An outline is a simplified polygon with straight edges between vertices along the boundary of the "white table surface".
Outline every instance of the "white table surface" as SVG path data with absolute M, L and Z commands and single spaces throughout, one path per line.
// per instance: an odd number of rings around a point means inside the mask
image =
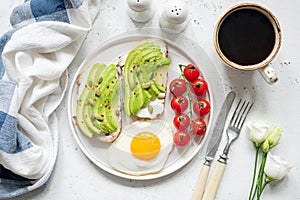
M 299 130 L 300 110 L 300 60 L 299 56 L 300 44 L 300 2 L 296 0 L 283 1 L 279 0 L 260 0 L 254 1 L 268 7 L 277 17 L 282 27 L 283 39 L 282 46 L 277 57 L 271 64 L 277 69 L 279 80 L 276 84 L 272 85 L 265 83 L 258 72 L 243 72 L 228 68 L 221 61 L 213 48 L 213 32 L 215 24 L 220 15 L 229 7 L 243 1 L 233 0 L 192 0 L 186 1 L 189 9 L 189 21 L 187 29 L 182 33 L 196 41 L 207 53 L 218 68 L 225 85 L 226 92 L 233 88 L 241 96 L 245 93 L 255 96 L 255 105 L 247 120 L 258 119 L 266 120 L 283 128 L 283 134 L 279 145 L 271 150 L 274 154 L 279 155 L 294 166 L 287 176 L 281 181 L 270 184 L 265 190 L 263 199 L 282 200 L 282 199 L 295 200 L 300 199 L 300 169 L 299 144 L 300 134 Z M 66 199 L 72 200 L 91 199 L 124 199 L 164 200 L 168 199 L 177 200 L 190 199 L 203 159 L 198 155 L 184 167 L 173 174 L 162 178 L 146 181 L 136 181 L 119 178 L 105 172 L 91 163 L 81 151 L 72 136 L 66 119 L 67 115 L 66 109 L 67 103 L 65 98 L 58 110 L 61 122 L 58 159 L 51 179 L 47 186 L 15 199 L 30 199 L 34 200 L 45 199 L 51 200 Z M 144 24 L 137 24 L 130 20 L 126 12 L 126 0 L 102 0 L 100 13 L 93 27 L 77 56 L 69 68 L 71 78 L 82 61 L 91 49 L 95 48 L 98 42 L 103 41 L 114 35 L 137 28 L 148 27 L 159 28 L 159 19 L 161 7 L 157 5 L 155 16 L 148 22 Z M 236 200 L 247 199 L 251 181 L 254 158 L 254 149 L 252 144 L 248 139 L 246 129 L 243 129 L 241 136 L 231 147 L 228 164 L 219 190 L 216 199 L 221 200 Z M 24 1 L 20 0 L 2 0 L 0 10 L 1 35 L 10 29 L 9 18 L 12 8 Z M 224 146 L 225 139 L 224 137 L 220 146 Z M 162 4 L 167 2 L 156 0 Z

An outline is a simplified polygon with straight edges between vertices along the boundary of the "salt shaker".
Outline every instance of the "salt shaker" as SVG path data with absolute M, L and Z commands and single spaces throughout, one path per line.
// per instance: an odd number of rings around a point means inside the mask
M 139 22 L 145 22 L 149 20 L 153 17 L 154 13 L 154 10 L 152 4 L 152 0 L 129 0 L 127 1 L 128 7 L 128 14 L 132 20 Z
M 187 5 L 181 1 L 174 1 L 170 0 L 165 6 L 160 17 L 159 23 L 160 23 L 161 28 L 167 32 L 172 33 L 179 33 L 183 31 L 186 28 L 187 24 L 187 20 L 188 12 Z

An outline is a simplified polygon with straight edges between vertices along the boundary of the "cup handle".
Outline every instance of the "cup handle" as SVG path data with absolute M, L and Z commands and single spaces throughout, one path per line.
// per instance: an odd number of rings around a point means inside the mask
M 273 84 L 273 83 L 277 82 L 278 78 L 277 74 L 276 73 L 276 72 L 272 66 L 268 65 L 267 66 L 262 68 L 258 69 L 260 73 L 263 77 L 269 84 Z

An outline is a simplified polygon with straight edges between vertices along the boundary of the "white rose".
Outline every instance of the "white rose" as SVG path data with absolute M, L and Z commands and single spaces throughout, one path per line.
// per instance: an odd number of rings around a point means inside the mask
M 248 126 L 249 130 L 249 139 L 254 142 L 257 147 L 258 147 L 264 142 L 267 137 L 271 127 L 271 124 L 267 123 L 269 122 L 258 120 L 254 120 L 250 122 L 249 122 L 247 126 Z
M 268 135 L 266 139 L 262 145 L 262 151 L 266 153 L 272 148 L 278 144 L 282 133 L 282 129 L 280 127 L 276 126 L 275 126 Z
M 287 173 L 288 173 L 292 166 L 291 166 L 284 160 L 283 160 L 278 156 L 273 155 L 269 152 L 267 155 L 266 163 L 265 165 L 264 172 L 269 180 L 280 180 L 285 177 Z

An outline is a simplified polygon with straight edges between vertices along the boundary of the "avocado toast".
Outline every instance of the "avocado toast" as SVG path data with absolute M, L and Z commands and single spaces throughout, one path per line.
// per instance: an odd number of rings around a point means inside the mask
M 130 51 L 126 58 L 123 70 L 123 80 L 124 102 L 124 112 L 129 116 L 135 116 L 139 118 L 153 119 L 161 115 L 164 110 L 164 102 L 166 94 L 166 85 L 170 61 L 168 58 L 168 53 L 166 44 L 161 39 L 149 39 L 141 42 Z
M 86 82 L 79 98 L 77 102 L 76 113 L 76 118 L 77 124 L 82 132 L 89 137 L 95 135 L 98 140 L 105 142 L 111 142 L 116 139 L 120 132 L 120 128 L 121 118 L 120 111 L 119 82 L 117 74 L 117 69 L 116 65 L 112 64 L 108 66 L 102 64 L 96 63 L 91 69 L 88 75 Z

